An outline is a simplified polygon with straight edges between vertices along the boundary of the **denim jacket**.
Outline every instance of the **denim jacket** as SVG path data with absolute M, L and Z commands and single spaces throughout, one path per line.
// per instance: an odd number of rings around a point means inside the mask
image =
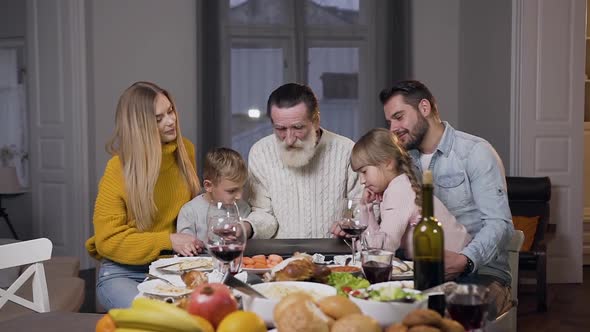
M 492 276 L 504 281 L 505 285 L 510 285 L 511 277 L 506 248 L 514 231 L 510 209 L 508 203 L 504 168 L 501 160 L 492 146 L 484 139 L 456 130 L 446 122 L 443 122 L 445 129 L 440 142 L 429 164 L 429 169 L 433 171 L 435 185 L 434 193 L 445 205 L 460 223 L 464 225 L 474 239 L 460 252 L 474 261 L 474 272 L 468 276 L 463 276 L 457 281 L 477 279 L 478 275 Z M 409 152 L 417 169 L 422 173 L 420 158 L 420 151 L 415 149 Z

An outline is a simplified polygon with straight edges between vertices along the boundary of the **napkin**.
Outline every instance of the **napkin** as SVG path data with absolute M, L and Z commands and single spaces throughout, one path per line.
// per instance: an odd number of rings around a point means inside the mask
M 222 283 L 224 274 L 216 270 L 212 270 L 208 275 L 209 283 L 213 283 L 214 282 L 218 283 Z M 243 282 L 247 282 L 248 275 L 246 271 L 243 271 L 233 276 Z

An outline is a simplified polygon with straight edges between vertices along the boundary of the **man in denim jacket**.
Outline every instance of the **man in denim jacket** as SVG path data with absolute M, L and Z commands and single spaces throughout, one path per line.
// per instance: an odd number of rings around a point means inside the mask
M 433 171 L 435 185 L 434 193 L 465 228 L 474 239 L 459 253 L 445 251 L 445 279 L 464 283 L 474 283 L 486 285 L 490 290 L 490 298 L 493 304 L 490 308 L 491 319 L 508 310 L 512 304 L 510 293 L 511 276 L 506 248 L 514 231 L 507 196 L 504 167 L 500 158 L 492 146 L 484 139 L 456 130 L 446 122 L 441 121 L 434 97 L 426 86 L 418 81 L 402 81 L 380 93 L 380 99 L 384 106 L 384 113 L 390 129 L 409 152 L 420 175 L 425 168 Z

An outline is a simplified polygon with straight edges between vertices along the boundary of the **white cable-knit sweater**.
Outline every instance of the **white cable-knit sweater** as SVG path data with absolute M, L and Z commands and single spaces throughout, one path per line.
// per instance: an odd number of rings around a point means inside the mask
M 349 139 L 323 129 L 323 133 L 316 147 L 317 151 L 309 164 L 300 168 L 291 168 L 284 166 L 279 156 L 279 151 L 274 134 L 263 138 L 254 144 L 249 153 L 249 179 L 250 191 L 248 199 L 253 211 L 247 218 L 253 226 L 255 238 L 328 238 L 331 225 L 340 218 L 346 204 L 347 197 L 360 197 L 361 189 L 356 173 L 350 168 L 350 154 L 354 143 Z

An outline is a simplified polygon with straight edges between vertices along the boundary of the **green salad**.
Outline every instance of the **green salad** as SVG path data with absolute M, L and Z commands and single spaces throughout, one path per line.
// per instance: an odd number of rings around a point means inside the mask
M 378 301 L 385 302 L 392 301 L 407 302 L 411 303 L 412 302 L 419 301 L 425 298 L 425 295 L 409 290 L 404 289 L 400 287 L 391 286 L 389 287 L 384 287 L 377 289 L 360 289 L 349 292 L 350 295 L 361 299 Z
M 338 273 L 331 273 L 328 277 L 328 284 L 336 288 L 338 295 L 346 295 L 354 290 L 366 288 L 370 286 L 369 281 L 361 277 L 357 277 L 349 273 L 342 272 Z

